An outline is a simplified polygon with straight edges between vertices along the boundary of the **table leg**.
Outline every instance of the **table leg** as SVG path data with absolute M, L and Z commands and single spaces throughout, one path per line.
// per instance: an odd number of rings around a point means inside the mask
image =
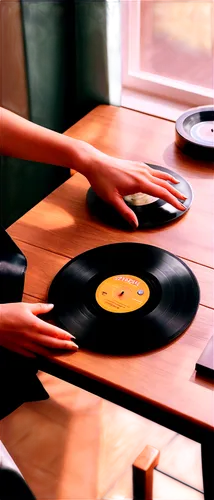
M 151 446 L 147 445 L 144 449 L 142 453 L 138 456 L 133 465 L 133 500 L 137 500 L 141 499 L 146 500 L 153 500 L 153 472 L 154 468 L 158 465 L 160 455 L 160 451 L 155 448 Z
M 214 500 L 214 433 L 210 438 L 209 444 L 208 441 L 207 441 L 201 444 L 202 466 L 203 477 L 204 489 L 204 500 Z

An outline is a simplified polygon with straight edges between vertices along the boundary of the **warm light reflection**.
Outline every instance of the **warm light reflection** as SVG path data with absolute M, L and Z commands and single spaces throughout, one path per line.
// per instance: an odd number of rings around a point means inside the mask
M 67 227 L 75 226 L 76 222 L 75 217 L 71 213 L 59 206 L 54 204 L 49 201 L 43 200 L 42 208 L 37 207 L 34 211 L 35 212 L 30 214 L 30 225 L 34 227 L 39 227 L 44 230 L 48 230 L 61 229 Z M 27 218 L 28 214 L 25 214 L 25 222 L 28 222 Z

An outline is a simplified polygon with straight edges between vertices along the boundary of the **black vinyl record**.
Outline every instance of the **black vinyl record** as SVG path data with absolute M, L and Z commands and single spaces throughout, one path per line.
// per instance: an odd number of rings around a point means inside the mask
M 100 247 L 88 251 L 76 257 L 61 269 L 52 282 L 49 292 L 49 302 L 54 303 L 54 318 L 56 323 L 74 335 L 79 346 L 94 351 L 115 354 L 130 354 L 144 352 L 167 344 L 185 331 L 195 316 L 199 302 L 199 288 L 196 278 L 186 264 L 172 254 L 154 246 L 136 243 L 119 243 Z
M 187 210 L 184 211 L 178 210 L 170 204 L 160 199 L 156 199 L 151 203 L 139 206 L 133 205 L 128 201 L 125 200 L 127 205 L 133 210 L 137 217 L 139 222 L 138 229 L 146 229 L 159 227 L 171 223 L 186 213 L 192 204 L 193 194 L 190 184 L 180 175 L 166 168 L 149 164 L 149 166 L 157 170 L 160 170 L 174 176 L 179 182 L 179 184 L 173 186 L 188 198 L 184 202 L 181 201 Z M 87 195 L 87 203 L 91 214 L 101 220 L 106 224 L 122 229 L 131 229 L 130 224 L 118 213 L 114 207 L 105 202 L 94 192 L 92 188 L 89 188 Z
M 177 119 L 175 127 L 175 144 L 185 153 L 194 158 L 206 160 L 214 161 L 214 105 L 204 106 L 189 109 Z

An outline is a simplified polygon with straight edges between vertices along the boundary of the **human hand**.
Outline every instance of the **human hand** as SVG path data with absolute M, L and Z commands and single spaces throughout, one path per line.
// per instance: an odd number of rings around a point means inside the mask
M 68 168 L 76 170 L 86 176 L 97 194 L 105 201 L 113 205 L 118 212 L 134 227 L 138 226 L 137 217 L 124 201 L 124 196 L 131 195 L 141 192 L 162 199 L 171 204 L 179 210 L 185 211 L 185 207 L 178 201 L 187 199 L 169 183 L 177 184 L 177 180 L 165 173 L 151 168 L 143 163 L 114 158 L 103 153 L 84 141 L 78 140 L 45 128 L 28 121 L 7 110 L 0 108 L 1 118 L 0 123 L 1 141 L 0 148 L 2 154 L 32 161 L 64 166 Z
M 114 206 L 117 211 L 135 228 L 139 225 L 136 215 L 127 205 L 124 200 L 125 196 L 141 192 L 157 198 L 161 198 L 183 212 L 185 208 L 179 200 L 186 200 L 186 196 L 182 194 L 169 183 L 177 184 L 180 182 L 169 174 L 152 168 L 144 163 L 118 159 L 107 155 L 88 145 L 85 148 L 86 155 L 88 152 L 88 159 L 87 168 L 85 168 L 83 173 L 88 179 L 95 192 L 105 201 Z
M 78 347 L 72 340 L 74 337 L 65 331 L 38 318 L 37 315 L 48 313 L 53 308 L 53 304 L 47 304 L 37 303 L 33 304 L 25 303 L 11 303 L 7 304 L 0 304 L 0 345 L 19 354 L 29 357 L 36 357 L 36 354 L 45 356 L 50 355 L 50 350 L 57 349 L 63 349 L 76 351 Z

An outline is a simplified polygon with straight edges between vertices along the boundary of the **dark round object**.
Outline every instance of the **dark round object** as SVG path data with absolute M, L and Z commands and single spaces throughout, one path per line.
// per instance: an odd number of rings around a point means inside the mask
M 204 106 L 198 107 L 189 110 L 183 114 L 177 119 L 175 127 L 175 141 L 177 146 L 185 153 L 195 158 L 214 161 L 214 106 Z
M 193 194 L 190 184 L 180 175 L 164 167 L 156 166 L 149 164 L 149 166 L 157 170 L 160 170 L 174 176 L 179 182 L 179 184 L 173 186 L 187 196 L 187 198 L 183 204 L 187 210 L 181 211 L 177 209 L 170 204 L 160 199 L 157 200 L 150 204 L 141 206 L 134 206 L 127 202 L 126 203 L 134 212 L 138 218 L 139 224 L 138 229 L 143 230 L 163 226 L 172 222 L 184 215 L 188 210 L 192 204 Z M 108 225 L 122 229 L 129 230 L 131 229 L 130 224 L 118 213 L 114 207 L 105 202 L 94 192 L 92 188 L 89 188 L 86 198 L 90 213 L 95 216 L 103 222 Z
M 88 251 L 76 257 L 61 269 L 54 279 L 50 287 L 48 301 L 54 304 L 54 318 L 57 324 L 74 335 L 79 346 L 94 351 L 115 354 L 128 354 L 139 353 L 154 349 L 167 344 L 185 331 L 192 321 L 196 313 L 199 302 L 199 288 L 196 278 L 186 264 L 172 254 L 157 247 L 136 243 L 120 243 L 99 247 Z

